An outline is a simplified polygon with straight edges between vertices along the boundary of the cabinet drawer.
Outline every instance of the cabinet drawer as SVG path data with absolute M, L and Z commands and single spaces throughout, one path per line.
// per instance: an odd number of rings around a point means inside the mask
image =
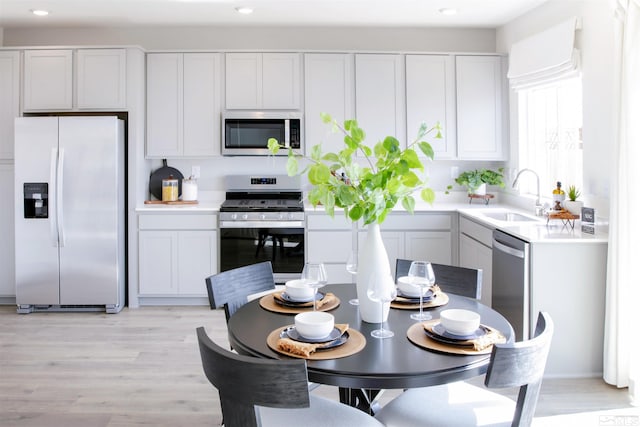
M 451 215 L 447 214 L 415 214 L 403 213 L 401 214 L 392 214 L 388 215 L 385 221 L 381 226 L 381 230 L 451 230 Z
M 492 229 L 479 224 L 473 221 L 461 216 L 460 219 L 460 232 L 474 239 L 479 242 L 488 247 L 492 247 Z
M 141 230 L 217 230 L 217 215 L 183 215 L 177 214 L 175 215 L 140 215 L 138 219 L 138 229 Z
M 312 230 L 347 230 L 352 228 L 352 223 L 344 217 L 343 212 L 339 210 L 332 219 L 327 213 L 307 215 L 307 229 Z

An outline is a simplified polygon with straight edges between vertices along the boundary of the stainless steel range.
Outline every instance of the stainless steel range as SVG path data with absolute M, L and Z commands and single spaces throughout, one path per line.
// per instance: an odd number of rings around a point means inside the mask
M 299 177 L 290 177 L 285 175 L 259 176 L 234 175 L 227 176 L 225 181 L 226 199 L 221 206 L 219 218 L 220 240 L 220 272 L 234 268 L 263 261 L 271 261 L 276 282 L 282 283 L 293 278 L 298 278 L 304 265 L 304 232 L 305 216 Z

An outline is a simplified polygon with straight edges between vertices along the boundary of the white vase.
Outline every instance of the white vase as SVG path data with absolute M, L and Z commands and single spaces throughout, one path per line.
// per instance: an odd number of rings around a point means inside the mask
M 363 246 L 359 248 L 358 260 L 357 283 L 357 292 L 359 303 L 358 307 L 360 312 L 361 319 L 365 322 L 374 323 L 380 323 L 387 320 L 390 307 L 390 303 L 384 303 L 382 309 L 380 303 L 370 300 L 367 295 L 367 290 L 370 279 L 373 275 L 380 277 L 389 277 L 388 283 L 391 287 L 396 286 L 391 276 L 391 271 L 388 256 L 381 236 L 379 224 L 368 224 L 368 231 L 366 240 Z
M 477 189 L 473 191 L 473 194 L 478 195 L 482 195 L 482 196 L 486 195 L 487 189 L 487 185 L 486 183 L 482 183 Z

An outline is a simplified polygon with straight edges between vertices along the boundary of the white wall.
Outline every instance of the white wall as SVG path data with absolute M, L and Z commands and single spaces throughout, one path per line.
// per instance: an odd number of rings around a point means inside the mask
M 609 206 L 609 188 L 612 158 L 611 141 L 615 131 L 612 110 L 614 81 L 612 64 L 614 55 L 613 33 L 614 23 L 608 0 L 589 0 L 585 1 L 551 1 L 498 29 L 496 35 L 497 52 L 507 53 L 512 43 L 550 27 L 572 16 L 576 16 L 582 19 L 582 29 L 577 33 L 582 62 L 583 90 L 583 137 L 584 159 L 583 197 L 586 205 L 595 207 L 599 217 L 608 218 Z M 512 144 L 517 143 L 517 96 L 512 92 L 510 98 L 510 133 Z M 516 150 L 512 150 L 510 167 L 517 167 Z
M 138 45 L 148 50 L 164 50 L 187 49 L 217 50 L 248 49 L 258 50 L 269 49 L 324 50 L 428 51 L 493 52 L 495 48 L 495 31 L 491 29 L 406 28 L 335 27 L 173 27 L 112 28 L 5 28 L 3 46 L 82 45 Z

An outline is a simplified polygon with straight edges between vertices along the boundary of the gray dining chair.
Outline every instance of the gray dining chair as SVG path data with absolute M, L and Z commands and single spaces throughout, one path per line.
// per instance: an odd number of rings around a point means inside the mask
M 205 282 L 211 309 L 224 307 L 226 320 L 228 321 L 231 315 L 242 306 L 247 303 L 247 297 L 252 294 L 273 289 L 275 289 L 272 266 L 271 261 L 267 261 L 240 267 L 222 272 L 205 278 Z
M 225 427 L 237 427 L 303 425 L 308 427 L 321 426 L 341 426 L 384 427 L 381 423 L 362 411 L 339 402 L 310 394 L 307 385 L 306 359 L 264 359 L 236 354 L 222 348 L 210 339 L 203 327 L 197 327 L 197 334 L 204 373 L 213 386 L 218 390 Z
M 554 328 L 552 320 L 547 312 L 541 312 L 538 316 L 534 338 L 526 341 L 494 345 L 484 383 L 486 388 L 472 385 L 465 382 L 459 382 L 430 387 L 411 389 L 404 392 L 381 409 L 376 418 L 388 427 L 435 426 L 443 427 L 486 426 L 501 426 L 524 427 L 531 425 L 537 402 Z M 519 387 L 517 402 L 487 389 Z
M 482 270 L 432 263 L 433 268 L 437 283 L 442 291 L 471 298 L 480 299 L 482 291 Z M 408 275 L 409 270 L 412 260 L 402 259 L 397 259 L 395 276 L 396 282 L 399 277 Z

